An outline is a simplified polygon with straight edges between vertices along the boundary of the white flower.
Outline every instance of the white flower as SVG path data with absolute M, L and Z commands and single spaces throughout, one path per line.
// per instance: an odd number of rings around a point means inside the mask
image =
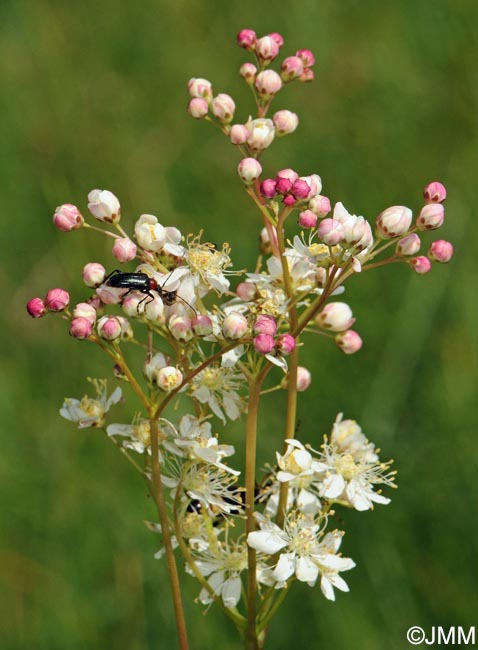
M 140 246 L 146 250 L 154 252 L 161 250 L 167 241 L 167 231 L 158 221 L 156 216 L 148 214 L 142 214 L 135 224 L 134 228 L 136 240 Z
M 119 200 L 113 193 L 107 190 L 102 190 L 94 189 L 88 195 L 88 208 L 93 216 L 100 221 L 111 223 L 116 223 L 120 220 L 121 210 Z
M 245 407 L 244 401 L 237 392 L 245 380 L 244 376 L 240 373 L 236 372 L 231 368 L 214 365 L 210 365 L 195 376 L 191 383 L 192 395 L 202 403 L 207 403 L 214 414 L 224 422 L 226 421 L 225 413 L 232 420 L 237 419 Z
M 248 122 L 245 125 L 248 131 L 247 145 L 254 151 L 261 151 L 269 147 L 275 136 L 275 127 L 273 121 L 267 118 L 259 118 L 253 120 L 249 118 Z
M 196 280 L 199 285 L 200 294 L 205 295 L 212 287 L 220 296 L 228 290 L 230 285 L 229 280 L 225 277 L 225 273 L 236 274 L 233 272 L 226 272 L 227 268 L 232 265 L 231 259 L 229 255 L 230 249 L 229 244 L 223 244 L 222 250 L 217 249 L 213 244 L 200 241 L 200 235 L 188 239 L 185 254 L 185 259 L 190 269 L 191 274 Z
M 142 454 L 146 451 L 151 454 L 151 426 L 149 420 L 137 417 L 131 424 L 119 424 L 117 423 L 108 425 L 107 430 L 107 434 L 111 437 L 118 436 L 126 438 L 123 442 L 123 447 Z M 175 430 L 172 424 L 166 419 L 160 418 L 158 421 L 158 442 L 164 444 Z
M 65 398 L 64 403 L 60 411 L 60 415 L 70 421 L 78 423 L 78 428 L 99 427 L 103 427 L 105 420 L 105 415 L 111 406 L 119 402 L 122 397 L 122 392 L 118 386 L 108 398 L 107 394 L 107 384 L 106 380 L 90 380 L 96 389 L 97 395 L 97 399 L 90 398 L 86 395 L 80 400 L 73 398 Z
M 227 544 L 218 543 L 214 547 L 210 546 L 208 550 L 202 554 L 203 559 L 199 559 L 195 561 L 196 566 L 204 577 L 209 576 L 208 581 L 216 596 L 221 597 L 225 606 L 229 608 L 235 608 L 240 599 L 242 585 L 240 575 L 247 567 L 247 549 L 244 543 Z M 207 588 L 203 588 L 199 595 L 200 602 L 206 605 L 212 603 L 214 599 Z

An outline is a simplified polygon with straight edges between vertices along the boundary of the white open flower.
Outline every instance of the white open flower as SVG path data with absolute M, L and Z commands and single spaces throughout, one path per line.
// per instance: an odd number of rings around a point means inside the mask
M 96 389 L 97 395 L 96 399 L 85 396 L 80 400 L 73 398 L 65 398 L 60 414 L 68 420 L 78 423 L 78 428 L 101 427 L 105 424 L 105 415 L 111 406 L 119 402 L 122 397 L 122 391 L 118 386 L 108 398 L 107 393 L 107 384 L 106 380 L 91 380 Z
M 220 296 L 229 289 L 230 283 L 225 274 L 237 274 L 234 272 L 225 270 L 233 264 L 229 255 L 230 249 L 229 244 L 224 244 L 221 250 L 211 243 L 200 241 L 200 235 L 188 239 L 185 254 L 185 259 L 189 267 L 191 273 L 197 282 L 200 294 L 203 295 L 213 288 Z
M 211 547 L 201 555 L 201 559 L 194 560 L 196 565 L 202 575 L 208 578 L 208 582 L 215 595 L 222 598 L 224 605 L 229 608 L 235 608 L 240 599 L 242 585 L 240 575 L 247 567 L 247 548 L 245 544 L 233 543 L 225 544 L 219 543 L 212 548 Z M 212 603 L 214 599 L 208 589 L 203 588 L 199 595 L 200 602 L 206 605 Z
M 226 415 L 232 420 L 237 419 L 245 407 L 244 401 L 237 391 L 245 381 L 245 377 L 240 373 L 231 368 L 211 365 L 196 375 L 191 383 L 192 395 L 202 403 L 207 403 L 214 414 L 224 422 L 226 421 Z

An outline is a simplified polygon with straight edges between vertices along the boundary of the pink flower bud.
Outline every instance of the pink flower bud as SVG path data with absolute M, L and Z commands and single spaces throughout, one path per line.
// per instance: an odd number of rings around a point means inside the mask
M 119 317 L 105 315 L 98 320 L 97 327 L 97 331 L 99 336 L 104 339 L 109 341 L 117 339 L 121 337 L 122 331 L 122 325 Z
M 449 262 L 453 255 L 454 250 L 453 245 L 449 242 L 445 240 L 438 240 L 433 242 L 430 246 L 428 253 L 428 257 L 432 260 L 441 263 L 445 263 Z
M 311 383 L 311 379 L 312 379 L 310 371 L 306 368 L 298 365 L 297 372 L 297 389 L 300 393 L 308 389 Z
M 164 304 L 162 300 L 159 296 L 155 296 L 154 300 L 147 299 L 140 307 L 140 312 L 142 308 L 145 316 L 150 322 L 158 322 L 162 324 L 165 322 L 164 311 Z
M 82 274 L 83 280 L 86 286 L 92 288 L 97 287 L 102 284 L 106 276 L 106 270 L 101 264 L 97 263 L 89 263 L 84 266 Z
M 213 331 L 213 327 L 211 319 L 206 315 L 200 314 L 193 318 L 191 322 L 194 333 L 198 336 L 209 336 Z
M 262 168 L 260 164 L 256 159 L 252 158 L 244 158 L 239 164 L 237 170 L 240 177 L 245 184 L 249 184 L 253 182 L 258 179 L 262 172 Z
M 407 256 L 416 255 L 420 248 L 421 242 L 419 236 L 415 233 L 411 233 L 398 241 L 396 248 L 396 254 L 402 256 Z
M 246 125 L 249 133 L 247 141 L 248 144 L 253 151 L 261 151 L 269 147 L 275 136 L 275 129 L 273 121 L 267 118 L 259 118 L 257 119 L 248 121 Z
M 296 56 L 290 56 L 285 59 L 282 63 L 281 68 L 281 76 L 284 81 L 289 81 L 301 76 L 304 70 L 304 67 L 302 59 Z
M 88 209 L 95 218 L 103 222 L 112 223 L 118 223 L 121 215 L 121 208 L 118 198 L 111 192 L 107 190 L 102 190 L 94 189 L 88 195 Z
M 309 209 L 313 211 L 317 216 L 321 218 L 326 216 L 331 210 L 331 206 L 329 198 L 325 196 L 318 194 L 310 199 L 309 204 Z
M 236 293 L 238 297 L 245 301 L 252 301 L 255 297 L 257 292 L 256 287 L 252 282 L 241 282 L 236 289 Z
M 191 97 L 196 98 L 202 98 L 208 100 L 208 101 L 212 99 L 212 87 L 211 83 L 207 80 L 200 78 L 192 78 L 188 83 L 188 90 Z
M 274 39 L 269 36 L 265 36 L 257 40 L 255 44 L 255 49 L 258 56 L 263 62 L 269 62 L 273 60 L 278 54 L 280 49 L 278 43 Z
M 299 177 L 299 180 L 305 181 L 309 185 L 310 189 L 308 196 L 305 198 L 311 199 L 315 196 L 319 194 L 322 188 L 322 182 L 321 177 L 317 174 L 311 174 L 313 175 Z
M 318 218 L 316 214 L 310 210 L 305 210 L 300 213 L 299 216 L 298 222 L 301 227 L 308 229 L 314 228 L 317 224 Z
M 291 193 L 293 194 L 294 198 L 298 200 L 302 200 L 308 198 L 311 189 L 309 184 L 304 180 L 300 178 L 293 182 L 291 189 Z
M 183 376 L 181 372 L 178 368 L 171 366 L 167 366 L 162 368 L 157 372 L 155 377 L 158 387 L 162 390 L 166 392 L 170 392 L 180 387 L 183 380 Z
M 103 303 L 99 297 L 95 293 L 93 296 L 88 299 L 87 303 L 95 309 L 98 314 L 103 307 Z
M 234 114 L 236 106 L 234 100 L 228 95 L 224 93 L 221 93 L 212 99 L 212 111 L 214 116 L 220 121 L 224 123 L 228 123 L 232 121 Z
M 273 336 L 269 334 L 259 334 L 253 338 L 253 344 L 256 351 L 260 354 L 265 355 L 270 353 L 274 348 L 275 344 Z
M 322 221 L 319 225 L 318 230 L 318 236 L 326 245 L 333 246 L 339 243 L 343 239 L 344 235 L 344 228 L 342 224 L 338 221 L 331 218 L 327 218 Z
M 273 198 L 276 194 L 276 181 L 273 179 L 266 179 L 261 183 L 260 187 L 260 191 L 262 195 L 266 198 Z
M 275 336 L 277 329 L 277 324 L 276 319 L 272 316 L 268 314 L 260 314 L 254 324 L 253 328 L 254 334 L 267 334 L 271 336 Z
M 131 261 L 135 259 L 137 251 L 137 247 L 135 243 L 131 240 L 128 237 L 116 239 L 113 245 L 112 251 L 113 255 L 119 262 L 124 263 Z
M 409 230 L 412 219 L 412 211 L 408 208 L 404 206 L 392 206 L 380 213 L 376 221 L 376 227 L 377 235 L 382 238 L 388 239 L 403 235 Z
M 284 39 L 282 35 L 280 33 L 274 32 L 267 35 L 274 40 L 277 44 L 280 49 L 282 47 L 284 43 Z
M 287 194 L 291 189 L 292 187 L 292 181 L 287 178 L 281 177 L 277 177 L 276 186 L 277 192 L 283 195 Z
M 280 170 L 276 175 L 276 180 L 279 180 L 281 178 L 288 179 L 292 185 L 293 182 L 299 178 L 299 177 L 298 173 L 293 170 L 289 168 L 285 168 L 287 169 Z
M 301 82 L 309 82 L 313 81 L 315 75 L 314 74 L 313 70 L 310 68 L 305 68 L 303 73 L 302 74 L 299 78 L 300 83 Z
M 302 61 L 305 68 L 311 67 L 315 62 L 315 58 L 313 54 L 310 50 L 306 49 L 301 49 L 296 52 L 296 56 L 300 58 Z
M 144 313 L 144 301 L 140 308 L 139 306 L 144 297 L 143 295 L 135 292 L 125 296 L 121 303 L 121 307 L 126 315 L 132 317 L 137 317 L 140 313 Z
M 240 71 L 240 75 L 247 83 L 251 85 L 254 83 L 257 72 L 257 69 L 255 65 L 249 62 L 246 62 L 241 66 Z
M 191 320 L 189 318 L 179 315 L 172 315 L 169 320 L 168 327 L 171 332 L 176 340 L 185 342 L 191 340 L 194 334 L 193 332 Z
M 190 101 L 188 105 L 188 112 L 193 118 L 197 119 L 201 119 L 205 117 L 208 113 L 209 107 L 207 100 L 203 98 L 197 97 L 193 97 Z
M 348 330 L 335 335 L 335 341 L 339 348 L 346 354 L 353 354 L 361 349 L 363 343 L 361 338 L 358 333 L 353 330 Z
M 276 348 L 277 352 L 285 356 L 289 355 L 296 347 L 296 342 L 293 336 L 289 334 L 284 334 L 277 337 L 276 342 Z
M 93 325 L 89 319 L 82 317 L 76 317 L 72 319 L 70 326 L 70 335 L 80 340 L 84 340 L 90 336 L 93 330 Z
M 48 310 L 56 312 L 64 310 L 68 306 L 70 299 L 68 292 L 60 288 L 56 288 L 50 290 L 47 294 L 45 300 L 45 304 Z
M 256 41 L 256 34 L 253 30 L 249 29 L 243 29 L 238 33 L 237 38 L 237 42 L 240 47 L 250 50 L 254 49 Z
M 27 311 L 30 316 L 34 318 L 39 318 L 43 316 L 46 312 L 46 307 L 42 299 L 38 297 L 35 297 L 28 302 L 26 306 Z
M 97 314 L 96 309 L 89 303 L 84 302 L 82 303 L 78 303 L 74 308 L 72 314 L 74 319 L 76 318 L 80 318 L 88 320 L 92 325 L 96 322 Z
M 292 207 L 295 205 L 296 201 L 296 200 L 292 195 L 288 195 L 283 198 L 283 204 L 287 206 L 288 207 Z
M 295 131 L 299 123 L 298 116 L 294 113 L 290 111 L 286 110 L 280 110 L 273 115 L 273 120 L 276 130 L 277 135 L 280 136 L 290 134 Z
M 424 274 L 428 273 L 431 269 L 431 263 L 429 259 L 424 256 L 420 256 L 410 260 L 408 263 L 413 270 L 418 274 Z
M 241 145 L 247 142 L 249 136 L 249 132 L 246 126 L 240 124 L 236 124 L 231 127 L 229 134 L 230 140 L 232 144 L 237 145 Z
M 437 229 L 442 226 L 444 219 L 444 206 L 439 203 L 431 203 L 424 206 L 421 210 L 416 222 L 417 227 L 420 231 Z
M 222 331 L 225 337 L 229 339 L 236 340 L 242 338 L 246 333 L 248 329 L 248 324 L 247 320 L 243 315 L 238 312 L 233 312 L 224 318 L 222 326 Z
M 53 218 L 54 225 L 61 231 L 66 232 L 83 227 L 84 219 L 77 207 L 71 204 L 64 204 L 56 208 Z
M 424 197 L 427 203 L 439 203 L 443 202 L 446 198 L 447 194 L 446 189 L 442 183 L 434 181 L 428 184 L 424 189 Z
M 255 85 L 260 95 L 264 98 L 269 98 L 276 94 L 282 88 L 282 81 L 280 76 L 273 70 L 264 70 L 258 74 L 255 81 Z
M 325 306 L 320 313 L 316 316 L 315 321 L 319 327 L 336 332 L 340 332 L 349 329 L 355 321 L 355 319 L 350 308 L 346 303 L 340 302 L 333 302 Z

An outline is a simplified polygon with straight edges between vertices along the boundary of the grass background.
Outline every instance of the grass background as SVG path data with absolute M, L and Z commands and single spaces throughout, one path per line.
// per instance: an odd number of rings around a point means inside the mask
M 107 376 L 108 361 L 68 336 L 60 320 L 31 321 L 23 311 L 26 300 L 58 285 L 70 288 L 74 301 L 85 297 L 79 270 L 92 258 L 112 266 L 106 244 L 84 232 L 65 235 L 54 230 L 50 217 L 57 204 L 70 201 L 85 208 L 87 191 L 95 187 L 112 189 L 121 199 L 125 225 L 144 212 L 156 213 L 164 224 L 177 224 L 184 233 L 203 228 L 214 242 L 231 241 L 237 266 L 252 265 L 257 224 L 235 174 L 236 152 L 210 126 L 187 118 L 185 84 L 192 75 L 212 79 L 216 91 L 231 92 L 239 104 L 237 118 L 245 121 L 252 104 L 236 71 L 247 56 L 233 44 L 238 29 L 251 26 L 260 34 L 279 30 L 286 39 L 284 54 L 308 46 L 317 54 L 316 82 L 285 89 L 275 105 L 297 111 L 302 122 L 295 136 L 276 141 L 264 167 L 267 174 L 285 166 L 322 174 L 325 194 L 372 219 L 383 207 L 399 203 L 419 209 L 423 184 L 437 178 L 449 188 L 446 225 L 438 235 L 455 242 L 455 260 L 425 277 L 414 276 L 406 267 L 388 268 L 352 280 L 346 293 L 366 344 L 360 354 L 347 358 L 323 340 L 310 340 L 308 362 L 315 384 L 300 400 L 301 438 L 317 443 L 339 410 L 357 419 L 387 457 L 395 457 L 400 486 L 391 506 L 368 513 L 345 512 L 344 553 L 354 558 L 358 567 L 346 576 L 352 591 L 331 604 L 305 585 L 295 586 L 282 613 L 270 629 L 270 648 L 406 649 L 405 631 L 412 626 L 477 624 L 478 489 L 476 301 L 476 114 L 477 4 L 472 0 L 382 0 L 298 0 L 287 7 L 278 2 L 150 1 L 142 2 L 31 0 L 0 3 L 1 142 L 0 179 L 3 319 L 1 409 L 0 646 L 6 650 L 141 650 L 173 647 L 174 627 L 164 564 L 153 559 L 156 541 L 140 522 L 155 515 L 140 481 L 101 434 L 77 431 L 57 415 L 64 395 L 81 396 L 86 390 L 85 376 Z M 229 625 L 218 611 L 203 618 L 192 579 L 184 578 L 192 648 L 240 648 Z M 283 421 L 283 406 L 273 394 L 265 400 L 259 455 L 269 460 Z M 240 446 L 241 432 L 235 427 L 230 438 Z

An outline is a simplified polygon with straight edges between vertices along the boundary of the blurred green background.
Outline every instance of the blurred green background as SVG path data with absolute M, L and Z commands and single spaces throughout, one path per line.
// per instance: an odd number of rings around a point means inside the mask
M 316 52 L 316 82 L 286 88 L 274 105 L 299 112 L 301 123 L 295 135 L 276 142 L 264 160 L 268 176 L 284 166 L 323 176 L 325 194 L 371 219 L 387 205 L 404 204 L 419 210 L 423 185 L 437 179 L 448 186 L 447 221 L 439 236 L 454 241 L 457 257 L 447 266 L 435 267 L 429 276 L 419 277 L 403 266 L 373 271 L 351 281 L 346 294 L 365 342 L 362 352 L 349 359 L 324 340 L 310 340 L 308 360 L 315 384 L 300 400 L 300 438 L 317 444 L 339 410 L 359 421 L 371 439 L 396 461 L 400 486 L 391 505 L 368 513 L 346 512 L 339 524 L 347 530 L 342 550 L 358 564 L 346 577 L 352 590 L 331 603 L 305 585 L 294 586 L 282 613 L 270 628 L 269 648 L 407 649 L 406 628 L 477 624 L 478 487 L 476 301 L 477 225 L 476 77 L 478 13 L 476 0 L 382 0 L 297 0 L 289 6 L 278 2 L 124 1 L 5 0 L 0 4 L 1 138 L 0 198 L 3 216 L 1 286 L 3 294 L 2 385 L 0 579 L 0 648 L 7 650 L 140 650 L 173 647 L 174 625 L 164 564 L 153 559 L 157 541 L 141 522 L 156 517 L 140 480 L 108 441 L 93 431 L 78 431 L 57 415 L 64 396 L 82 396 L 88 389 L 85 376 L 108 376 L 110 364 L 96 351 L 70 338 L 60 319 L 33 321 L 27 317 L 23 304 L 55 285 L 70 288 L 74 301 L 86 297 L 80 269 L 90 259 L 112 266 L 108 245 L 86 232 L 59 234 L 50 223 L 54 207 L 67 201 L 86 209 L 86 195 L 91 188 L 109 188 L 121 198 L 125 228 L 141 213 L 155 213 L 165 225 L 177 224 L 185 234 L 204 227 L 209 240 L 232 242 L 237 268 L 254 263 L 257 219 L 234 172 L 238 153 L 210 126 L 187 117 L 185 84 L 192 75 L 211 79 L 217 92 L 230 92 L 239 104 L 237 119 L 244 121 L 252 109 L 248 91 L 236 72 L 247 55 L 233 44 L 238 29 L 251 26 L 260 34 L 278 30 L 285 36 L 284 57 L 305 46 Z M 198 590 L 192 579 L 184 577 L 191 642 L 194 649 L 242 647 L 219 611 L 204 615 L 193 599 Z M 259 450 L 260 462 L 270 460 L 282 427 L 284 406 L 276 393 L 265 399 Z M 242 435 L 236 426 L 230 438 L 239 447 Z

